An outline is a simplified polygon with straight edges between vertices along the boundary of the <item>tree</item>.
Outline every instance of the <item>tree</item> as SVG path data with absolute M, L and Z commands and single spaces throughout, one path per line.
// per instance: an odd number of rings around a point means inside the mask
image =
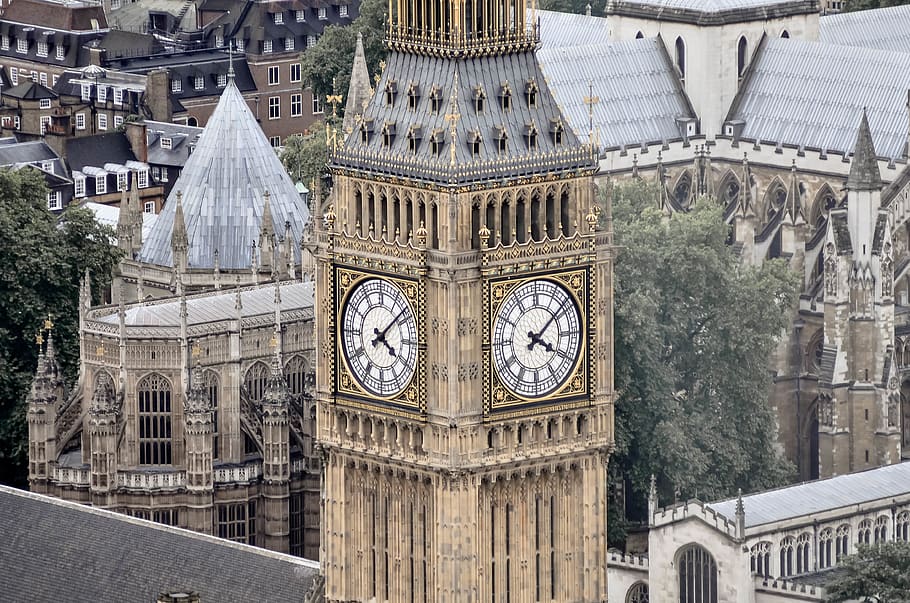
M 96 283 L 94 290 L 96 297 L 110 282 L 112 270 L 119 260 L 119 251 L 111 245 L 114 230 L 97 223 L 91 213 L 82 209 L 69 209 L 59 219 L 47 211 L 45 182 L 39 172 L 28 168 L 17 171 L 0 170 L 0 321 L 0 482 L 24 486 L 27 451 L 26 398 L 37 359 L 35 336 L 49 315 L 55 323 L 53 333 L 65 378 L 71 383 L 78 370 L 78 296 L 80 279 L 87 268 Z
M 840 567 L 834 581 L 826 586 L 828 601 L 835 602 L 855 600 L 867 603 L 910 603 L 910 543 L 899 541 L 869 545 L 859 545 L 857 553 L 848 557 Z
M 872 9 L 883 8 L 908 4 L 910 0 L 845 0 L 843 7 L 842 12 L 849 12 Z
M 315 45 L 302 53 L 301 68 L 303 84 L 312 88 L 313 94 L 322 99 L 333 93 L 346 95 L 349 85 L 358 31 L 362 33 L 367 66 L 370 73 L 379 73 L 380 62 L 387 55 L 384 40 L 386 34 L 387 4 L 381 0 L 365 0 L 361 3 L 359 16 L 349 26 L 339 26 L 335 25 L 327 27 Z M 343 105 L 338 110 L 343 111 Z
M 313 182 L 321 179 L 326 170 L 327 151 L 325 129 L 325 124 L 321 122 L 314 122 L 307 134 L 290 136 L 285 140 L 280 159 L 285 168 L 295 182 L 301 182 L 309 188 Z M 341 132 L 337 136 L 342 137 Z
M 596 14 L 598 3 L 593 3 L 589 0 L 542 0 L 539 4 L 539 9 L 544 10 L 570 13 L 585 14 L 590 6 L 592 14 Z M 601 10 L 604 6 L 600 4 Z
M 621 249 L 615 268 L 615 385 L 619 394 L 615 411 L 616 451 L 613 470 L 627 488 L 628 517 L 643 518 L 651 474 L 655 475 L 662 501 L 688 496 L 708 500 L 783 484 L 794 470 L 777 452 L 775 415 L 767 403 L 771 380 L 767 362 L 796 302 L 797 278 L 783 261 L 769 261 L 756 268 L 743 265 L 726 243 L 729 227 L 722 219 L 722 209 L 710 198 L 699 199 L 692 210 L 666 217 L 658 211 L 656 187 L 639 180 L 614 187 L 613 199 L 615 238 Z

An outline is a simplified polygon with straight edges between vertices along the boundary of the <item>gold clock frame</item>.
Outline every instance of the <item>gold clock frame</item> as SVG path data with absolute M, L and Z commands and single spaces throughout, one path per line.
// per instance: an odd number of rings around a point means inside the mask
M 334 294 L 335 298 L 332 336 L 335 359 L 335 369 L 333 377 L 335 395 L 344 398 L 347 404 L 377 408 L 390 413 L 422 414 L 426 413 L 426 350 L 425 287 L 419 279 L 402 278 L 385 273 L 334 265 Z M 399 394 L 387 397 L 380 397 L 363 389 L 351 370 L 341 345 L 340 331 L 344 306 L 352 289 L 362 281 L 373 278 L 381 279 L 395 284 L 403 293 L 414 314 L 417 325 L 417 364 L 409 383 Z
M 484 282 L 482 350 L 483 362 L 483 406 L 485 418 L 495 414 L 497 419 L 504 418 L 503 413 L 519 415 L 538 410 L 551 412 L 560 408 L 569 409 L 591 404 L 594 389 L 591 381 L 590 360 L 593 356 L 595 339 L 591 319 L 594 291 L 593 272 L 588 266 L 572 270 L 548 271 L 522 274 L 490 279 Z M 544 397 L 538 398 L 518 396 L 509 390 L 502 382 L 494 367 L 492 357 L 492 340 L 493 322 L 503 302 L 510 293 L 526 282 L 541 279 L 551 280 L 563 286 L 578 305 L 581 317 L 581 345 L 579 357 L 572 372 L 559 389 Z

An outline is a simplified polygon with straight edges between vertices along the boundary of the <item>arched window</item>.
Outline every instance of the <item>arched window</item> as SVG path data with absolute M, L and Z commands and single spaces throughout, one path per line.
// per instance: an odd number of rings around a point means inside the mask
M 625 599 L 626 603 L 649 603 L 649 596 L 648 585 L 643 582 L 636 582 L 629 590 Z
M 257 362 L 250 367 L 247 371 L 244 383 L 244 387 L 248 396 L 251 401 L 256 402 L 260 401 L 265 393 L 269 372 L 269 368 L 264 362 Z
M 307 380 L 306 362 L 302 356 L 295 355 L 285 364 L 285 378 L 288 389 L 291 394 L 297 396 L 302 395 L 305 391 Z
M 808 533 L 803 533 L 798 536 L 796 546 L 796 574 L 802 574 L 810 571 L 810 554 L 811 538 Z
M 681 78 L 685 79 L 686 71 L 685 44 L 682 38 L 678 37 L 675 43 L 675 51 L 676 65 L 678 68 Z
M 781 38 L 785 39 L 789 39 L 790 37 L 790 35 L 788 31 L 787 30 L 783 30 L 781 34 Z
M 770 554 L 771 542 L 761 542 L 750 548 L 751 564 L 751 572 L 756 575 L 766 577 L 770 577 Z
M 686 170 L 678 179 L 674 188 L 673 191 L 674 196 L 679 206 L 684 208 L 688 206 L 690 201 L 690 195 L 692 188 L 692 179 L 691 174 Z
M 872 524 L 871 520 L 866 519 L 861 521 L 858 527 L 857 538 L 857 544 L 870 544 L 871 540 Z
M 219 433 L 219 380 L 216 372 L 209 370 L 204 373 L 204 382 L 212 410 L 212 458 L 216 459 L 220 458 L 219 452 L 220 448 Z
M 678 557 L 679 603 L 717 603 L 717 567 L 715 561 L 709 552 L 699 545 L 693 544 L 682 549 Z
M 792 537 L 786 537 L 781 541 L 779 554 L 780 558 L 780 577 L 788 577 L 794 574 L 793 569 L 794 546 L 795 542 Z
M 889 520 L 887 516 L 880 516 L 875 520 L 874 533 L 874 543 L 882 543 L 888 541 L 888 528 Z
M 171 430 L 171 385 L 163 376 L 156 374 L 151 374 L 142 379 L 137 386 L 139 435 L 139 465 L 168 465 L 172 463 Z
M 897 515 L 896 522 L 895 539 L 906 542 L 910 540 L 910 512 L 904 511 Z
M 725 207 L 729 207 L 730 205 L 739 201 L 741 190 L 740 182 L 734 173 L 733 175 L 732 171 L 727 173 L 722 182 L 720 189 L 720 195 Z
M 833 529 L 829 528 L 824 528 L 819 535 L 819 569 L 825 569 L 832 566 L 832 541 L 834 537 Z
M 837 528 L 835 543 L 835 563 L 839 563 L 841 559 L 849 554 L 849 548 L 850 526 L 845 523 Z
M 739 77 L 741 78 L 745 72 L 747 61 L 748 43 L 746 38 L 743 35 L 739 40 L 737 47 L 737 72 Z

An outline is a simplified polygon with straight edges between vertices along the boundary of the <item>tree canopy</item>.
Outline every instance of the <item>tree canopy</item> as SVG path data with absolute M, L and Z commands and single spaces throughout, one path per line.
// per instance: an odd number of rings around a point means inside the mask
M 843 7 L 842 12 L 848 12 L 889 7 L 903 5 L 910 3 L 910 0 L 845 0 Z
M 541 0 L 538 7 L 542 10 L 556 11 L 561 12 L 583 14 L 590 8 L 593 15 L 602 15 L 604 3 L 595 3 L 588 0 Z M 599 8 L 601 12 L 598 12 L 598 6 Z
M 310 132 L 304 135 L 294 135 L 285 139 L 280 159 L 285 168 L 295 182 L 302 182 L 306 187 L 311 187 L 313 182 L 322 178 L 325 171 L 327 156 L 325 126 L 324 122 L 315 122 L 311 127 Z
M 826 586 L 828 601 L 839 602 L 854 600 L 866 603 L 910 603 L 910 543 L 899 541 L 868 545 L 859 545 L 857 553 L 848 557 L 840 566 L 835 580 Z
M 699 199 L 691 211 L 665 216 L 658 211 L 656 187 L 639 179 L 615 186 L 613 208 L 616 243 L 621 247 L 615 267 L 615 385 L 618 393 L 615 411 L 616 452 L 611 471 L 625 484 L 627 515 L 643 519 L 651 474 L 655 475 L 662 502 L 668 502 L 677 497 L 709 500 L 779 485 L 791 476 L 794 468 L 778 453 L 775 416 L 768 402 L 771 382 L 768 361 L 796 300 L 797 277 L 783 261 L 767 261 L 760 267 L 744 266 L 726 242 L 729 228 L 718 204 L 707 198 Z
M 365 0 L 361 3 L 359 16 L 348 26 L 333 25 L 326 28 L 314 47 L 308 48 L 302 55 L 301 66 L 303 84 L 312 88 L 314 94 L 323 100 L 330 94 L 346 95 L 348 90 L 356 44 L 357 34 L 362 33 L 368 71 L 372 74 L 379 73 L 380 63 L 386 55 L 386 48 L 384 42 L 387 4 L 381 0 Z M 338 109 L 343 112 L 343 104 Z
M 97 296 L 110 282 L 112 270 L 119 260 L 119 251 L 111 245 L 113 230 L 97 223 L 89 210 L 69 209 L 59 219 L 47 211 L 43 175 L 27 167 L 18 171 L 0 170 L 0 311 L 0 482 L 25 485 L 27 453 L 26 398 L 37 359 L 36 334 L 48 317 L 52 318 L 54 340 L 65 377 L 72 383 L 78 368 L 78 305 L 79 281 L 87 268 L 96 284 L 93 290 Z

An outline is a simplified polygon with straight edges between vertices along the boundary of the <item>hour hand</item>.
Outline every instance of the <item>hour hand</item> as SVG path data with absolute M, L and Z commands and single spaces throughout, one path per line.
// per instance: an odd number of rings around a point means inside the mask
M 374 333 L 376 336 L 371 342 L 374 348 L 381 342 L 387 349 L 389 353 L 394 358 L 396 355 L 395 349 L 389 344 L 385 338 L 386 331 L 388 330 L 388 327 L 381 332 L 378 328 L 374 328 Z

